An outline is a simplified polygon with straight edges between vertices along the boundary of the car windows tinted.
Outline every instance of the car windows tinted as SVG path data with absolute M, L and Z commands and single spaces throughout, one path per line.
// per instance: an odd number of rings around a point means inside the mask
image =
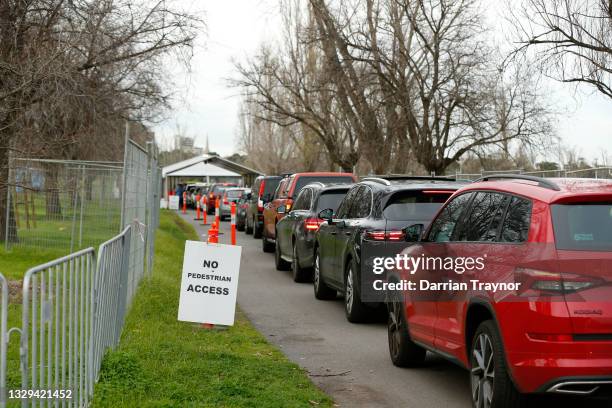
M 293 210 L 306 210 L 310 208 L 310 203 L 312 196 L 312 190 L 308 188 L 301 191 L 297 198 L 293 207 Z
M 347 218 L 354 198 L 358 191 L 361 186 L 356 186 L 351 188 L 340 204 L 336 213 L 336 218 Z
M 456 197 L 449 202 L 435 220 L 432 226 L 428 237 L 428 241 L 439 242 L 449 242 L 461 215 L 467 206 L 472 193 L 467 193 Z
M 361 186 L 355 196 L 352 200 L 352 204 L 347 218 L 354 219 L 365 218 L 369 216 L 372 204 L 372 193 L 370 188 L 366 186 Z
M 331 208 L 336 212 L 342 200 L 345 196 L 348 190 L 333 190 L 321 193 L 317 201 L 315 210 L 317 213 L 325 209 Z
M 612 203 L 604 203 L 600 204 L 588 203 L 581 204 L 560 204 L 552 205 L 552 213 L 556 244 L 557 248 L 563 250 L 581 250 L 604 251 L 612 251 Z
M 420 191 L 404 191 L 406 192 L 396 193 L 391 197 L 383 211 L 383 215 L 385 219 L 395 221 L 403 221 L 414 220 L 416 221 L 432 219 L 436 213 L 450 195 L 449 193 L 439 194 L 441 193 L 424 193 Z
M 512 197 L 511 201 L 506 214 L 502 227 L 500 242 L 519 243 L 527 241 L 531 218 L 531 210 L 532 204 L 530 200 L 525 199 L 518 197 Z
M 268 197 L 272 197 L 281 180 L 280 178 L 275 178 L 277 179 L 265 179 L 263 195 L 264 196 L 268 195 Z M 257 191 L 258 193 L 259 191 L 259 185 Z
M 470 213 L 457 239 L 459 241 L 484 242 L 491 242 L 497 240 L 499 227 L 509 196 L 498 193 L 482 192 L 478 192 L 475 196 L 471 208 Z
M 293 194 L 295 196 L 305 186 L 313 182 L 332 183 L 354 183 L 353 178 L 349 176 L 301 176 L 297 179 Z

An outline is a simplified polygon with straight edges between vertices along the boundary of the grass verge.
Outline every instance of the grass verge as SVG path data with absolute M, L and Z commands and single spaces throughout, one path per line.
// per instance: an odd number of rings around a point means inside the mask
M 198 240 L 197 235 L 192 227 L 171 212 L 162 212 L 160 228 L 157 233 L 156 250 L 153 277 L 142 283 L 128 316 L 119 347 L 105 356 L 99 382 L 96 386 L 93 407 L 282 407 L 332 406 L 331 399 L 313 385 L 303 370 L 289 361 L 257 332 L 242 314 L 238 313 L 235 326 L 225 331 L 204 330 L 196 325 L 177 321 L 179 289 L 185 239 Z

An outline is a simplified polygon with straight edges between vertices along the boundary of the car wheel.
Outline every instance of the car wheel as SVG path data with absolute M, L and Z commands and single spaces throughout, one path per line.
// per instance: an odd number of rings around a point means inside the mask
M 351 260 L 348 265 L 345 275 L 345 289 L 344 293 L 345 297 L 345 311 L 346 317 L 349 322 L 356 323 L 364 322 L 370 315 L 370 310 L 361 300 L 359 282 L 356 274 L 357 269 L 355 261 Z
M 297 247 L 295 241 L 292 246 L 292 250 L 293 254 L 292 259 L 292 265 L 291 263 L 293 279 L 296 282 L 306 282 L 312 280 L 312 271 L 307 268 L 301 268 L 300 263 L 298 256 Z
M 239 231 L 245 231 L 245 224 L 243 223 L 238 224 L 237 222 L 236 226 L 236 230 Z
M 253 237 L 256 239 L 262 238 L 262 231 L 263 227 L 259 227 L 255 217 L 253 219 Z
M 253 227 L 249 225 L 248 219 L 249 218 L 245 219 L 245 233 L 248 235 L 253 234 Z
M 402 367 L 413 367 L 422 365 L 426 356 L 426 350 L 413 342 L 410 338 L 408 328 L 403 309 L 403 302 L 398 300 L 390 303 L 388 309 L 388 339 L 389 351 L 392 362 L 395 366 Z
M 277 270 L 282 271 L 286 271 L 290 270 L 291 266 L 291 264 L 283 259 L 281 256 L 280 247 L 280 243 L 276 241 L 275 250 L 275 265 Z M 278 240 L 278 234 L 277 236 L 276 234 L 277 238 Z
M 314 280 L 313 285 L 315 298 L 321 300 L 331 300 L 336 298 L 337 292 L 331 288 L 326 285 L 322 278 L 320 268 L 320 261 L 319 252 L 318 248 L 315 252 L 314 263 Z
M 480 324 L 473 339 L 470 352 L 470 381 L 473 408 L 507 408 L 524 406 L 526 397 L 519 392 L 514 385 L 508 373 L 501 337 L 493 321 L 488 320 Z
M 268 241 L 268 238 L 264 235 L 266 234 L 262 234 L 262 248 L 263 252 L 270 253 L 274 252 L 275 250 L 275 244 Z

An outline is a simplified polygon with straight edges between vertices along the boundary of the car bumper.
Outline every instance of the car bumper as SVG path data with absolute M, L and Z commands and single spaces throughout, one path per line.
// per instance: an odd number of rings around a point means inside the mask
M 588 395 L 603 389 L 612 389 L 612 342 L 537 342 L 541 343 L 548 343 L 548 352 L 522 352 L 508 353 L 508 358 L 511 368 L 512 376 L 518 388 L 524 392 L 539 392 Z

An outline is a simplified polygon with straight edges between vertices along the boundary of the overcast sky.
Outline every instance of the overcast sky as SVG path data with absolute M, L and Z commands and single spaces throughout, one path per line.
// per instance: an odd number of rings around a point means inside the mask
M 232 60 L 241 60 L 254 53 L 262 41 L 271 42 L 276 40 L 278 32 L 277 0 L 231 0 L 227 1 L 209 0 L 179 0 L 186 7 L 199 14 L 205 19 L 207 26 L 206 33 L 202 33 L 195 48 L 190 74 L 174 65 L 169 68 L 176 86 L 174 108 L 166 121 L 153 127 L 163 148 L 170 143 L 178 125 L 188 136 L 195 137 L 196 145 L 203 147 L 208 134 L 211 150 L 225 156 L 236 152 L 235 137 L 239 99 L 236 90 L 227 87 L 226 78 L 236 76 Z M 564 145 L 578 148 L 582 155 L 590 159 L 598 158 L 600 163 L 603 150 L 612 160 L 612 101 L 589 91 L 576 94 L 571 87 L 555 83 L 550 85 L 553 102 L 565 112 L 558 122 L 558 132 Z

